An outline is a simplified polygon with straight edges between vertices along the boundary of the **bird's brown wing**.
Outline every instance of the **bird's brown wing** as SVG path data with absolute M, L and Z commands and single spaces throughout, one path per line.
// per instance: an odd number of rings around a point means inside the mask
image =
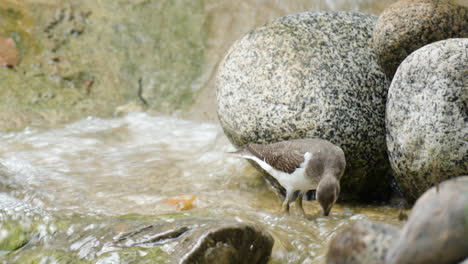
M 291 173 L 295 171 L 300 165 L 304 160 L 304 152 L 299 148 L 297 148 L 289 142 L 280 142 L 276 143 L 267 145 L 251 144 L 246 145 L 245 149 L 253 155 L 260 159 L 265 161 L 271 166 L 276 169 L 284 172 Z

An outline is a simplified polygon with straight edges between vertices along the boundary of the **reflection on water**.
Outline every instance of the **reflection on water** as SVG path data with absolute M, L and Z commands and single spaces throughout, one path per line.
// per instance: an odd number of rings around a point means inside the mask
M 17 197 L 46 209 L 68 212 L 79 212 L 89 214 L 119 215 L 133 213 L 151 215 L 178 211 L 177 206 L 169 201 L 194 196 L 194 208 L 186 214 L 226 215 L 241 221 L 252 221 L 265 226 L 276 238 L 272 263 L 316 263 L 323 258 L 326 246 L 336 231 L 351 222 L 367 218 L 397 224 L 397 210 L 385 207 L 372 207 L 366 208 L 343 205 L 335 206 L 330 218 L 319 216 L 320 209 L 316 202 L 304 202 L 307 213 L 317 216 L 314 220 L 307 220 L 295 214 L 295 209 L 290 217 L 279 214 L 280 201 L 272 190 L 264 182 L 261 176 L 246 162 L 224 153 L 233 149 L 217 124 L 182 120 L 171 117 L 154 117 L 144 113 L 133 113 L 121 118 L 111 119 L 88 118 L 60 128 L 49 130 L 29 128 L 21 132 L 0 134 L 0 187 Z

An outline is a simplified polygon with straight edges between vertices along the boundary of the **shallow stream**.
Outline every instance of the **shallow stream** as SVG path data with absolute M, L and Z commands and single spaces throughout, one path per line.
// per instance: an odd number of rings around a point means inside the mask
M 151 116 L 145 113 L 133 113 L 120 118 L 111 119 L 87 118 L 74 123 L 51 129 L 28 128 L 20 132 L 0 133 L 0 163 L 9 176 L 0 178 L 5 191 L 22 200 L 42 208 L 66 214 L 77 213 L 88 215 L 99 215 L 118 216 L 130 214 L 155 215 L 183 211 L 188 215 L 216 215 L 261 224 L 276 238 L 272 263 L 319 263 L 323 260 L 327 244 L 337 232 L 348 224 L 365 218 L 398 225 L 398 209 L 383 206 L 377 207 L 340 204 L 334 207 L 330 217 L 320 217 L 320 209 L 315 201 L 304 201 L 306 212 L 314 216 L 313 220 L 307 220 L 300 216 L 293 206 L 290 217 L 279 213 L 280 201 L 274 190 L 265 183 L 261 174 L 256 171 L 245 161 L 225 153 L 234 149 L 223 134 L 221 128 L 216 123 L 188 121 L 166 116 Z M 193 199 L 193 206 L 183 208 L 174 201 Z

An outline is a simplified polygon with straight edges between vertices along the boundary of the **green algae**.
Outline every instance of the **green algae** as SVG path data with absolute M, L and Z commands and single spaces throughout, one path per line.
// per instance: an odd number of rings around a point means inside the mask
M 79 258 L 75 255 L 68 252 L 63 251 L 59 250 L 51 250 L 37 249 L 35 250 L 31 250 L 22 252 L 19 256 L 10 256 L 8 263 L 17 264 L 31 264 L 52 263 L 75 264 L 89 264 L 93 263 Z
M 105 253 L 100 257 L 98 258 L 97 262 L 114 261 L 113 263 L 118 260 L 120 263 L 140 263 L 144 264 L 161 263 L 159 264 L 167 263 L 171 263 L 171 258 L 168 254 L 158 247 L 148 248 L 140 248 L 136 247 L 134 248 L 130 248 L 112 252 Z
M 16 250 L 22 247 L 31 239 L 32 235 L 30 231 L 26 228 L 22 226 L 16 221 L 10 221 L 6 222 L 0 222 L 0 230 L 2 234 L 0 238 L 0 251 L 4 251 L 8 252 Z

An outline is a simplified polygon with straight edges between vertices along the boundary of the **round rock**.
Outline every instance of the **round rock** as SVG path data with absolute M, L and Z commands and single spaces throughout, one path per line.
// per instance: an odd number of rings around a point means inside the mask
M 218 114 L 220 122 L 227 136 L 234 145 L 241 146 L 247 143 L 270 143 L 295 138 L 320 138 L 325 139 L 341 147 L 345 152 L 347 163 L 347 169 L 341 181 L 342 193 L 371 199 L 385 195 L 389 185 L 386 173 L 388 166 L 386 154 L 384 117 L 386 96 L 389 82 L 377 62 L 370 46 L 371 36 L 377 18 L 372 15 L 348 12 L 306 12 L 282 17 L 249 32 L 241 39 L 234 43 L 220 65 L 216 79 Z
M 452 177 L 468 174 L 468 114 L 467 110 L 468 94 L 468 76 L 467 72 L 468 58 L 468 39 L 449 39 L 428 45 L 416 51 L 406 58 L 400 66 L 392 82 L 388 96 L 386 121 L 387 127 L 387 142 L 390 161 L 396 175 L 396 180 L 405 197 L 411 201 L 415 201 L 419 196 L 432 186 Z
M 442 183 L 438 186 L 430 189 L 417 201 L 407 222 L 403 228 L 400 236 L 395 242 L 394 246 L 390 248 L 387 257 L 387 264 L 443 264 L 460 263 L 468 257 L 468 176 L 464 176 L 447 181 Z
M 380 64 L 389 77 L 393 76 L 401 62 L 411 53 L 421 47 L 436 41 L 458 37 L 468 37 L 468 8 L 463 6 L 458 5 L 447 0 L 400 0 L 386 8 L 380 16 L 373 33 L 373 46 Z

